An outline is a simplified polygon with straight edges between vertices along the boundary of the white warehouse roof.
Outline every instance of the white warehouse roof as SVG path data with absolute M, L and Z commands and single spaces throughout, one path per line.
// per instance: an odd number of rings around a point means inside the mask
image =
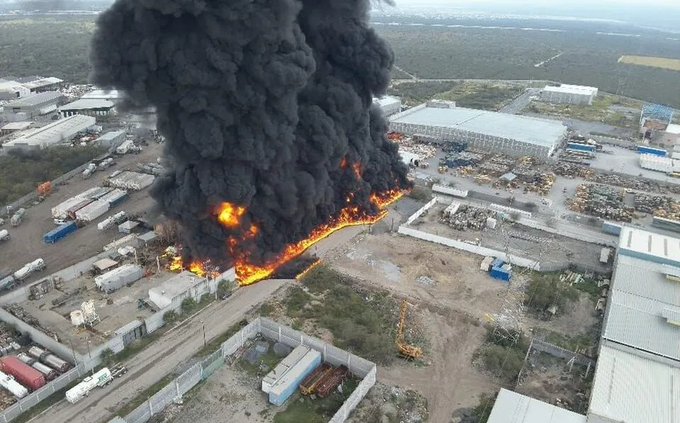
M 553 147 L 561 141 L 565 134 L 567 129 L 561 122 L 550 120 L 459 107 L 451 108 L 421 107 L 419 106 L 391 117 L 390 122 L 404 124 L 449 128 L 496 137 L 515 140 L 544 147 Z
M 188 271 L 183 271 L 177 275 L 154 287 L 149 289 L 149 297 L 151 301 L 155 303 L 158 307 L 163 308 L 169 305 L 172 301 L 174 299 L 189 291 L 195 285 L 206 280 Z
M 60 110 L 80 110 L 103 109 L 109 109 L 114 107 L 116 105 L 112 102 L 107 100 L 101 99 L 80 99 L 60 107 Z
M 393 96 L 384 96 L 380 98 L 375 98 L 373 99 L 373 103 L 374 103 L 381 107 L 384 107 L 392 105 L 401 105 L 401 99 Z
M 502 388 L 499 393 L 487 423 L 586 423 L 586 416 L 581 415 L 535 399 Z
M 10 102 L 5 105 L 6 109 L 25 107 L 37 106 L 46 103 L 52 102 L 57 103 L 63 96 L 60 92 L 56 91 L 44 91 L 46 92 L 39 93 L 21 98 Z
M 598 92 L 598 88 L 594 87 L 574 85 L 562 84 L 559 87 L 555 86 L 545 86 L 544 91 L 556 92 L 561 93 L 569 94 L 590 95 L 596 95 Z
M 87 129 L 95 125 L 97 120 L 93 117 L 80 115 L 75 115 L 51 123 L 43 127 L 38 128 L 23 136 L 15 139 L 4 144 L 5 147 L 19 147 L 23 146 L 38 147 L 45 147 L 65 141 L 69 139 L 78 133 Z
M 599 422 L 596 416 L 611 422 L 640 423 L 680 423 L 680 368 L 668 362 L 658 361 L 627 352 L 606 343 L 601 347 L 594 379 L 589 414 L 590 421 Z
M 82 99 L 112 100 L 118 100 L 123 98 L 122 92 L 115 90 L 107 90 L 97 89 L 83 95 L 81 98 Z
M 623 227 L 619 240 L 619 253 L 662 263 L 680 266 L 680 239 L 671 237 L 656 233 L 629 227 Z

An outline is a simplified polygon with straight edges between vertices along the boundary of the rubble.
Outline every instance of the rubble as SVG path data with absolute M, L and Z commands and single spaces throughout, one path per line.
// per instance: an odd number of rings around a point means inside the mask
M 454 213 L 443 213 L 440 221 L 457 230 L 461 230 L 462 231 L 470 229 L 475 230 L 481 230 L 486 227 L 487 219 L 494 216 L 495 212 L 466 205 L 460 205 Z

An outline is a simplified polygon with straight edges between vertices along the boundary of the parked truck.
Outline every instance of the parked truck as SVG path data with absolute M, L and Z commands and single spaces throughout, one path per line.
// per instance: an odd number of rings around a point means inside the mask
M 6 241 L 10 239 L 10 235 L 8 231 L 6 230 L 0 230 L 0 241 Z
M 84 171 L 82 173 L 83 178 L 86 179 L 87 179 L 92 176 L 93 173 L 97 170 L 97 166 L 93 163 L 89 163 L 91 164 L 88 164 Z
M 45 269 L 45 264 L 43 258 L 39 258 L 27 264 L 13 274 L 13 278 L 17 281 L 21 281 L 25 279 L 30 275 L 35 272 L 41 271 Z
M 19 226 L 22 222 L 27 209 L 21 208 L 16 211 L 16 213 L 11 217 L 10 222 L 11 226 L 15 227 Z
M 103 368 L 91 376 L 87 377 L 81 382 L 66 392 L 66 399 L 72 404 L 74 404 L 89 394 L 90 391 L 97 387 L 102 387 L 113 381 L 113 376 L 108 368 Z
M 44 235 L 43 239 L 45 244 L 53 244 L 59 241 L 74 232 L 78 229 L 77 223 L 72 221 L 67 223 L 63 224 L 49 232 Z

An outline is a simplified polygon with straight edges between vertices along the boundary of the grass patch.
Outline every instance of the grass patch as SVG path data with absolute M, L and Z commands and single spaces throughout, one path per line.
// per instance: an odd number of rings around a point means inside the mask
M 546 316 L 550 307 L 557 306 L 557 314 L 565 309 L 566 305 L 579 299 L 579 291 L 574 287 L 565 282 L 560 281 L 559 277 L 559 273 L 553 273 L 541 274 L 537 272 L 533 273 L 529 282 L 524 303 L 529 308 L 540 316 Z
M 480 361 L 484 368 L 492 374 L 497 377 L 508 383 L 514 382 L 523 366 L 525 356 L 529 346 L 529 340 L 523 333 L 519 332 L 510 333 L 511 336 L 501 336 L 501 334 L 494 332 L 492 328 L 487 328 L 486 342 L 478 349 L 472 360 Z M 516 337 L 516 342 L 511 339 Z
M 303 322 L 315 324 L 317 327 L 329 329 L 333 336 L 333 342 L 336 346 L 383 365 L 390 364 L 396 356 L 395 337 L 398 309 L 396 302 L 385 292 L 361 291 L 351 279 L 327 267 L 319 266 L 310 273 L 303 283 L 304 288 L 297 286 L 292 288 L 283 302 L 285 314 L 294 320 L 294 326 L 301 327 Z
M 454 82 L 426 81 L 421 82 L 404 82 L 394 86 L 388 90 L 390 95 L 399 96 L 406 105 L 413 106 L 420 104 L 434 98 L 435 95 L 452 90 L 458 83 Z
M 289 399 L 286 410 L 278 413 L 274 417 L 274 423 L 298 423 L 302 422 L 309 423 L 325 423 L 332 417 L 356 388 L 359 383 L 357 379 L 352 378 L 344 382 L 342 395 L 336 390 L 326 398 L 318 398 L 313 399 L 296 394 Z
M 495 402 L 496 400 L 497 394 L 492 395 L 488 394 L 482 394 L 480 398 L 479 404 L 474 408 L 472 412 L 472 416 L 476 419 L 474 423 L 486 423 L 489 418 Z
M 619 59 L 619 63 L 629 64 L 633 65 L 664 69 L 675 71 L 680 71 L 680 60 L 660 57 L 641 56 L 629 55 L 624 55 Z
M 261 356 L 259 362 L 253 365 L 244 358 L 239 360 L 239 366 L 245 371 L 249 374 L 253 376 L 261 376 L 265 374 L 275 367 L 282 359 L 274 353 L 273 348 L 269 348 L 269 350 L 265 354 Z M 264 371 L 265 366 L 268 370 Z
M 595 330 L 588 333 L 582 334 L 568 335 L 545 329 L 535 329 L 535 336 L 545 341 L 571 351 L 578 351 L 578 352 L 596 347 L 598 340 L 597 340 L 599 331 Z
M 633 115 L 628 116 L 614 110 L 611 110 L 612 106 L 619 106 L 639 110 L 643 107 L 641 102 L 609 94 L 601 93 L 594 100 L 592 105 L 579 105 L 557 104 L 538 102 L 534 102 L 527 108 L 527 112 L 559 117 L 566 118 L 572 118 L 587 121 L 599 122 L 615 126 L 632 129 L 637 128 L 639 116 L 639 111 Z
M 577 290 L 587 294 L 593 301 L 597 301 L 602 291 L 602 287 L 598 287 L 598 282 L 592 279 L 585 278 L 581 283 L 576 283 L 571 286 Z
M 490 84 L 470 82 L 465 82 L 458 85 L 449 91 L 436 95 L 435 98 L 443 100 L 455 101 L 458 106 L 486 110 L 497 111 L 524 91 L 523 87 Z

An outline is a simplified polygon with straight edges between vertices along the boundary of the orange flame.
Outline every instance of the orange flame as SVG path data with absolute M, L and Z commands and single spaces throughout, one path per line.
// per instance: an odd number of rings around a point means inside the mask
M 310 272 L 319 266 L 322 263 L 321 259 L 317 260 L 313 263 L 307 268 L 295 277 L 296 280 L 299 281 L 303 280 Z
M 207 269 L 206 262 L 199 261 L 197 260 L 192 262 L 186 267 L 181 256 L 175 256 L 172 260 L 168 266 L 169 270 L 173 272 L 179 273 L 185 270 L 189 271 L 200 277 L 215 277 L 219 276 L 219 272 L 209 271 Z
M 362 166 L 360 162 L 357 162 L 352 165 L 352 166 L 354 173 L 357 179 L 357 180 L 361 180 L 363 171 Z
M 241 221 L 241 218 L 245 215 L 247 211 L 245 207 L 241 207 L 227 202 L 223 202 L 220 206 L 217 211 L 218 217 L 218 221 L 223 225 L 230 228 L 235 228 L 239 226 Z
M 337 231 L 346 227 L 373 224 L 384 218 L 387 213 L 385 207 L 402 197 L 404 193 L 398 189 L 384 193 L 371 195 L 371 201 L 382 211 L 377 215 L 372 215 L 356 206 L 349 206 L 341 210 L 340 214 L 326 223 L 313 230 L 309 237 L 296 243 L 288 245 L 278 257 L 262 265 L 256 265 L 249 262 L 248 254 L 235 251 L 238 242 L 230 239 L 231 252 L 236 256 L 235 271 L 240 285 L 249 285 L 270 277 L 277 269 L 298 257 L 313 245 Z

